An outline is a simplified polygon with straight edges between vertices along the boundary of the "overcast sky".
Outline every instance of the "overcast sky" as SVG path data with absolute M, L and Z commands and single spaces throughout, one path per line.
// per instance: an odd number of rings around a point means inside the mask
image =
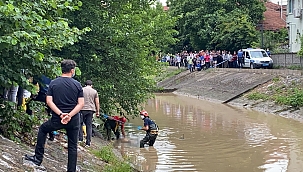
M 281 4 L 281 1 L 283 5 L 286 5 L 287 4 L 287 0 L 271 0 L 271 2 L 276 3 L 280 2 L 278 3 Z
M 276 3 L 277 5 L 278 1 L 281 5 L 281 1 L 282 1 L 282 4 L 285 5 L 286 5 L 287 1 L 288 0 L 271 0 L 271 2 Z M 166 4 L 166 0 L 158 0 L 165 6 Z

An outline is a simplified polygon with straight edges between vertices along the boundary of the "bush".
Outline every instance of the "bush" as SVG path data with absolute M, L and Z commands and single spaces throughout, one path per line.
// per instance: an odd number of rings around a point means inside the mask
M 282 105 L 287 105 L 288 103 L 287 97 L 286 96 L 278 95 L 279 96 L 275 96 L 274 99 L 275 103 Z
M 0 104 L 1 104 L 0 111 L 0 120 L 1 118 L 0 127 L 3 135 L 8 138 L 14 141 L 20 142 L 21 141 L 31 144 L 33 143 L 35 138 L 35 134 L 33 132 L 33 126 L 38 125 L 39 125 L 44 121 L 40 119 L 43 119 L 46 117 L 45 113 L 44 104 L 37 102 L 32 101 L 30 104 L 31 109 L 36 110 L 40 110 L 39 113 L 40 111 L 39 117 L 36 115 L 29 115 L 24 112 L 24 110 L 16 108 L 16 104 L 12 102 L 6 101 L 5 102 L 2 98 Z
M 109 146 L 105 146 L 98 150 L 94 150 L 93 152 L 96 156 L 100 158 L 104 161 L 108 163 L 102 171 L 105 172 L 129 172 L 133 171 L 133 170 L 129 163 L 125 161 L 124 162 L 118 159 L 115 155 L 112 150 L 113 148 Z
M 288 66 L 287 69 L 294 70 L 301 70 L 303 68 L 299 65 L 290 65 L 292 66 Z
M 298 107 L 302 107 L 303 105 L 303 90 L 298 89 L 294 89 L 294 90 L 288 92 L 288 94 L 284 96 L 285 95 L 279 95 L 275 97 L 274 98 L 275 102 L 278 104 L 284 105 L 288 105 L 296 108 Z
M 108 163 L 113 163 L 119 160 L 117 158 L 115 155 L 112 150 L 112 147 L 108 146 L 105 146 L 103 147 L 99 150 L 94 152 L 95 155 L 100 158 L 104 161 Z
M 294 92 L 294 94 L 293 94 L 288 97 L 288 102 L 287 100 L 288 105 L 295 107 L 302 107 L 303 105 L 303 91 L 298 89 L 295 89 Z

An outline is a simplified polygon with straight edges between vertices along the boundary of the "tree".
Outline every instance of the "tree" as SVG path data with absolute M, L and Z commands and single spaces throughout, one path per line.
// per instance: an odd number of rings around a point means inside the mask
M 0 76 L 0 88 L 8 87 L 14 83 L 26 87 L 30 86 L 26 76 L 21 71 L 25 68 L 27 76 L 32 76 L 35 74 L 47 74 L 51 76 L 55 76 L 57 72 L 57 63 L 61 58 L 52 55 L 52 50 L 56 49 L 58 50 L 67 45 L 71 45 L 79 39 L 82 34 L 89 30 L 85 28 L 81 30 L 75 27 L 69 27 L 67 20 L 61 17 L 66 11 L 78 9 L 81 3 L 72 3 L 60 1 L 40 1 L 36 2 L 28 0 L 23 1 L 0 1 L 0 16 L 1 20 L 0 25 L 0 47 L 1 63 Z
M 80 28 L 89 27 L 93 30 L 85 35 L 83 39 L 78 43 L 71 47 L 67 47 L 58 53 L 76 60 L 83 74 L 78 79 L 84 81 L 90 78 L 94 83 L 94 87 L 99 91 L 100 105 L 103 112 L 109 113 L 117 109 L 126 111 L 129 114 L 135 114 L 140 105 L 152 96 L 152 92 L 157 87 L 153 77 L 159 73 L 160 67 L 154 56 L 150 52 L 158 52 L 165 49 L 170 45 L 177 41 L 172 37 L 176 32 L 173 28 L 175 24 L 175 19 L 163 11 L 162 5 L 156 4 L 149 0 L 112 1 L 102 2 L 95 0 L 83 1 L 83 5 L 80 11 L 73 12 L 67 15 L 72 25 Z
M 230 14 L 229 17 L 236 18 L 231 14 L 238 14 L 233 10 L 239 10 L 243 14 L 245 11 L 247 18 L 247 22 L 252 23 L 248 26 L 256 26 L 259 21 L 263 18 L 263 13 L 265 10 L 264 2 L 259 0 L 197 0 L 193 1 L 189 0 L 169 0 L 170 12 L 171 16 L 178 16 L 177 26 L 176 27 L 179 32 L 178 38 L 182 38 L 184 42 L 188 40 L 188 45 L 192 49 L 200 50 L 201 49 L 214 49 L 218 46 L 213 43 L 217 43 L 213 39 L 219 35 L 222 31 L 218 26 L 222 20 L 222 16 Z
M 257 36 L 257 32 L 254 25 L 250 22 L 250 18 L 246 13 L 245 11 L 240 11 L 239 9 L 235 9 L 229 13 L 221 15 L 218 20 L 218 23 L 214 29 L 214 30 L 218 31 L 215 35 L 211 43 L 215 49 L 226 50 L 236 51 L 242 48 L 248 48 L 252 46 L 258 38 Z
M 2 92 L 4 89 L 16 84 L 33 92 L 33 86 L 29 82 L 28 77 L 41 74 L 45 74 L 52 77 L 58 75 L 58 63 L 62 59 L 58 56 L 54 56 L 52 50 L 60 50 L 62 47 L 74 44 L 80 38 L 80 36 L 90 29 L 86 28 L 80 29 L 68 25 L 67 19 L 61 17 L 68 11 L 78 10 L 81 5 L 81 1 L 63 1 L 59 0 L 45 1 L 34 1 L 30 0 L 16 1 L 4 1 L 0 0 L 0 66 L 0 87 Z M 14 103 L 5 101 L 0 99 L 1 109 L 0 107 L 1 129 L 4 135 L 11 138 L 15 134 L 21 136 L 26 133 L 30 133 L 33 125 L 36 125 L 40 122 L 37 116 L 33 116 L 25 115 L 23 111 L 16 110 Z

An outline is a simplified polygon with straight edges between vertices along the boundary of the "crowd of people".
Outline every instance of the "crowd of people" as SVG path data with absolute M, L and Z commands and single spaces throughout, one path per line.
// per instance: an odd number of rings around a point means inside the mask
M 177 66 L 178 68 L 183 67 L 187 68 L 191 72 L 196 71 L 205 70 L 209 68 L 239 68 L 243 67 L 244 63 L 244 55 L 242 49 L 238 51 L 232 51 L 234 52 L 223 50 L 224 51 L 218 50 L 219 51 L 211 50 L 213 51 L 206 50 L 202 50 L 198 52 L 196 51 L 193 52 L 183 51 L 181 53 L 171 54 L 167 54 L 163 56 L 162 55 L 161 61 L 169 63 L 170 66 Z M 267 48 L 267 52 L 270 56 L 270 53 L 268 49 Z

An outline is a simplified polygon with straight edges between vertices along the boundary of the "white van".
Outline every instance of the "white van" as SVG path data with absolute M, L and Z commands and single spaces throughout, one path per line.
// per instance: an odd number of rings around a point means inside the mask
M 255 49 L 249 48 L 247 49 L 243 49 L 244 63 L 245 61 L 244 67 L 248 67 L 253 69 L 256 68 L 273 68 L 273 61 L 269 56 L 265 50 L 261 49 Z

